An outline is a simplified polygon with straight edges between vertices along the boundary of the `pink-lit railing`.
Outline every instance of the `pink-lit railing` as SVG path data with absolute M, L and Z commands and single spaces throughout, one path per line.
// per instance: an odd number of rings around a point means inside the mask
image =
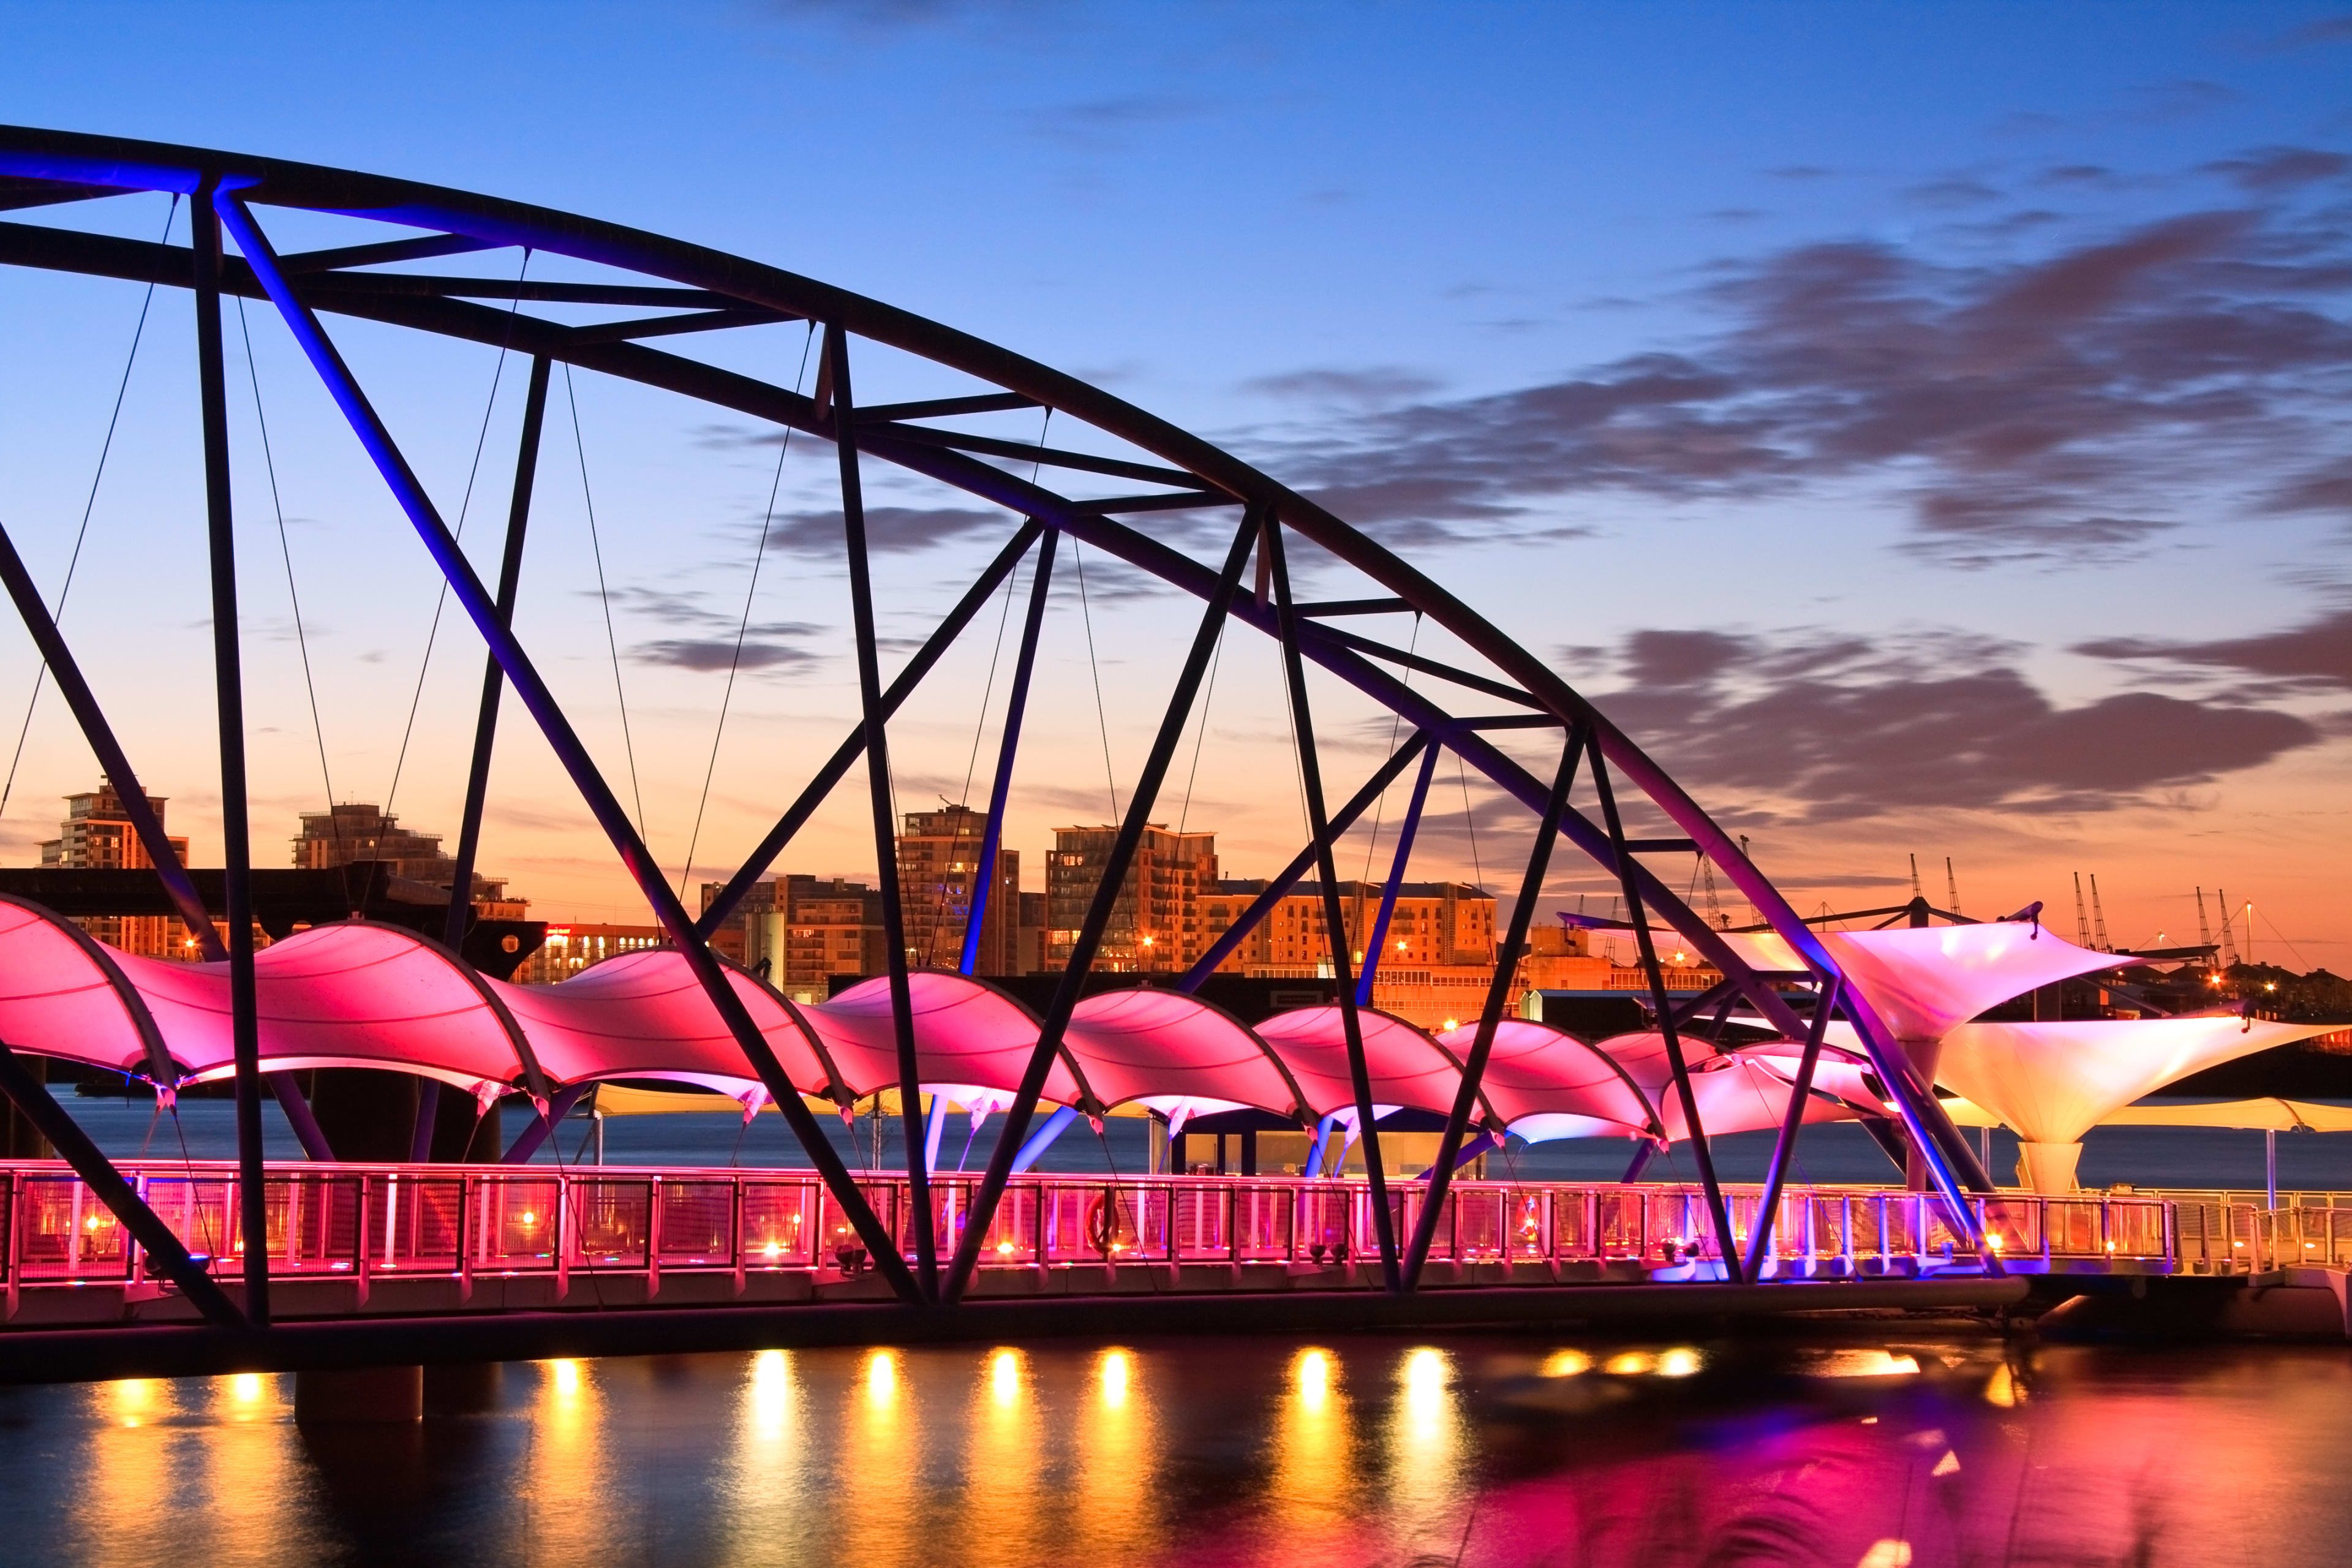
M 860 1272 L 864 1260 L 852 1230 L 813 1174 L 787 1171 L 290 1165 L 270 1169 L 266 1196 L 271 1274 L 281 1279 L 555 1276 L 706 1273 L 810 1272 L 821 1279 Z M 1276 1176 L 1109 1178 L 1030 1174 L 1013 1181 L 982 1246 L 983 1264 L 997 1268 L 1229 1264 L 1330 1268 L 1364 1259 L 1371 1213 L 1364 1183 Z M 2263 1214 L 2250 1205 L 2101 1195 L 2057 1198 L 2011 1194 L 1973 1200 L 1978 1220 L 2008 1264 L 2026 1268 L 2103 1265 L 2219 1273 L 2352 1258 L 2352 1209 Z M 1461 1264 L 1542 1266 L 1536 1277 L 1572 1278 L 1706 1264 L 1717 1256 L 1700 1191 L 1678 1186 L 1460 1182 L 1450 1192 L 1431 1257 Z M 1909 1192 L 1818 1187 L 1784 1191 L 1771 1244 L 1777 1275 L 1901 1275 L 1973 1263 L 1940 1198 Z M 1 1265 L 10 1295 L 44 1287 L 148 1280 L 140 1253 L 111 1215 L 61 1163 L 0 1165 L 8 1224 Z M 125 1174 L 191 1250 L 218 1260 L 242 1257 L 235 1166 L 226 1163 L 129 1163 Z M 942 1248 L 958 1239 L 976 1177 L 933 1177 Z M 885 1225 L 908 1241 L 905 1180 L 878 1174 L 859 1183 Z M 1727 1189 L 1736 1242 L 1747 1245 L 1760 1198 L 1756 1188 Z M 1389 1188 L 1400 1235 L 1417 1223 L 1422 1190 L 1403 1182 Z M 1457 1279 L 1526 1283 L 1526 1271 L 1494 1268 Z

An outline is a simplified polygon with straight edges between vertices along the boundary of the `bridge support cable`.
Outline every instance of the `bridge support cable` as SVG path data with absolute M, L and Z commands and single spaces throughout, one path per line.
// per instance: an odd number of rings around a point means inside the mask
M 1725 1199 L 1718 1182 L 1654 942 L 1633 868 L 1634 864 L 1610 780 L 1606 761 L 1596 738 L 1587 740 L 1592 761 L 1592 775 L 1627 903 L 1628 917 L 1654 1002 L 1656 1019 L 1706 1198 L 1722 1266 L 1728 1282 L 1739 1284 L 1746 1279 Z
M 452 952 L 461 951 L 471 914 L 471 882 L 478 856 L 503 684 L 503 671 L 495 655 L 487 656 L 443 939 Z M 527 387 L 499 582 L 496 612 L 501 625 L 512 628 L 551 370 L 548 357 L 533 357 Z M 437 1079 L 418 1079 L 418 1105 L 412 1133 L 410 1159 L 415 1164 L 429 1162 L 442 1088 Z
M 1779 1203 L 1809 1100 L 1822 1047 L 1843 986 L 1842 977 L 1826 977 L 1819 982 L 1813 1022 L 1806 1037 L 1785 1114 L 1776 1139 L 1753 1226 L 1746 1263 L 1747 1279 L 1760 1279 L 1763 1264 L 1769 1258 Z
M 826 1138 L 650 854 L 543 679 L 497 608 L 372 405 L 306 303 L 296 295 L 249 211 L 229 192 L 215 200 L 216 210 L 393 493 L 568 773 L 737 1045 L 778 1105 L 834 1200 L 865 1243 L 876 1268 L 903 1300 L 916 1300 L 915 1282 L 889 1236 Z
M 1005 812 L 1049 591 L 1058 535 L 1047 531 L 1040 541 L 1022 637 L 1009 692 L 1006 713 L 960 963 L 960 973 L 969 976 L 975 972 L 982 928 L 992 897 Z M 1018 909 L 1013 918 L 1018 925 Z
M 1466 1126 L 1477 1100 L 1536 905 L 1540 901 L 1545 876 L 1587 735 L 1580 724 L 1567 738 L 1552 789 L 1538 825 L 1534 844 L 1504 941 L 1496 950 L 1494 972 L 1471 1049 L 1461 1067 L 1461 1081 L 1427 1179 L 1427 1188 L 1403 1266 L 1403 1286 L 1408 1292 L 1418 1287 L 1457 1165 L 1463 1162 Z
M 1405 816 L 1401 823 L 1390 873 L 1383 886 L 1381 897 L 1366 946 L 1363 970 L 1358 984 L 1357 1002 L 1360 1006 L 1371 1006 L 1376 973 L 1385 955 L 1388 934 L 1439 756 L 1438 748 L 1426 748 Z
M 901 1129 L 908 1181 L 916 1281 L 922 1300 L 938 1300 L 935 1215 L 929 1198 L 925 1120 L 906 949 L 903 897 L 897 866 L 897 823 L 878 661 L 878 652 L 846 331 L 835 322 L 824 324 L 821 385 L 830 392 L 860 695 L 888 990 L 898 1071 Z
M 1000 1128 L 981 1186 L 971 1199 L 941 1297 L 950 1304 L 960 1300 L 968 1284 L 1050 1070 L 1123 888 L 1127 874 L 1177 748 L 1261 526 L 1257 516 L 1245 513 L 1219 574 L 1151 748 L 1135 784 L 1087 912 L 1041 1025 L 1039 1036 Z
M 1337 881 L 1333 836 L 1329 826 L 1300 647 L 1300 626 L 1279 520 L 1267 511 L 1260 514 L 1262 556 L 1270 575 L 1296 746 L 1320 883 L 1327 942 L 1331 957 L 1358 1121 L 1358 1134 L 1365 1153 L 1374 1229 L 1385 1288 L 1393 1295 L 1405 1289 L 1375 1117 L 1357 996 L 1350 971 L 1349 945 Z
M 208 179 L 192 204 L 197 353 L 209 552 L 224 856 L 224 909 L 228 952 L 241 1228 L 247 1243 L 244 1254 L 245 1312 L 255 1327 L 267 1327 L 270 1315 L 257 984 L 254 959 L 250 846 L 238 615 L 221 308 L 221 223 L 215 207 L 223 193 Z
M 721 926 L 864 752 L 866 731 L 862 721 L 835 750 L 697 921 L 697 934 L 706 939 Z M 882 704 L 886 719 L 895 714 L 1046 528 L 1035 519 L 1027 519 L 885 690 Z
M 0 1043 L 0 1089 L 55 1148 L 91 1193 L 111 1212 L 156 1268 L 216 1326 L 240 1331 L 264 1321 L 241 1311 L 215 1280 L 84 1131 L 5 1043 Z M 267 1258 L 267 1246 L 247 1246 L 246 1257 Z M 266 1230 L 246 1230 L 247 1237 L 266 1236 Z
M 1312 840 L 1271 880 L 1199 960 L 1174 983 L 1173 989 L 1190 994 L 1196 991 L 1315 866 L 1321 839 Z M 1388 789 L 1417 755 L 1436 751 L 1435 743 L 1424 731 L 1416 729 L 1349 800 L 1329 816 L 1328 837 L 1336 843 Z

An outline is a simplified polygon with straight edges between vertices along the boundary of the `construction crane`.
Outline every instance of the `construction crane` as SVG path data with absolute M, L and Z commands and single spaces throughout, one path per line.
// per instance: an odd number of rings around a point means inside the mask
M 1915 852 L 1909 856 L 1910 868 L 1910 879 L 1915 900 L 1924 897 Z
M 1703 852 L 1699 857 L 1699 868 L 1703 882 L 1706 915 L 1708 923 L 1719 929 L 1728 929 L 1730 921 L 1721 910 L 1716 880 L 1712 872 L 1711 862 Z
M 1760 922 L 1760 916 L 1751 899 L 1748 903 L 1748 920 L 1750 926 Z M 1749 859 L 1749 840 L 1748 836 L 1741 835 L 1738 841 L 1743 860 Z
M 2217 903 L 2221 919 L 2221 952 L 2224 968 L 2235 968 L 2239 963 L 2233 935 L 2230 911 L 2225 889 L 2217 889 Z
M 2113 952 L 2106 931 L 2095 873 L 2090 876 L 2090 894 L 2095 940 L 2097 950 L 2105 952 Z
M 2074 873 L 2077 923 L 2077 945 L 2087 949 L 2093 947 L 2093 941 L 2084 898 L 2081 872 Z
M 1951 858 L 1946 857 L 1948 884 L 1948 911 L 1957 918 L 1963 913 L 1958 894 L 1956 877 Z
M 2200 944 L 2210 949 L 2213 947 L 2213 941 L 2200 887 L 2195 889 L 2198 915 Z

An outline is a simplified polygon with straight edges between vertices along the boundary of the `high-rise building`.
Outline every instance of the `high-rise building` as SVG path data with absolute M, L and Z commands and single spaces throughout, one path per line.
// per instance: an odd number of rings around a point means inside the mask
M 935 811 L 905 813 L 905 830 L 898 840 L 898 868 L 908 962 L 912 968 L 955 968 L 960 966 L 978 882 L 986 815 L 957 803 Z M 999 846 L 992 876 L 992 888 L 982 912 L 974 973 L 982 976 L 1019 973 L 1020 862 L 1018 852 Z
M 1373 1005 L 1425 1027 L 1441 1028 L 1478 1014 L 1496 960 L 1495 899 L 1481 889 L 1457 882 L 1402 883 L 1374 976 Z M 1219 966 L 1219 971 L 1272 979 L 1328 977 L 1334 973 L 1321 884 L 1304 880 L 1281 898 Z M 1338 886 L 1351 974 L 1360 974 L 1383 889 L 1380 882 L 1347 881 Z M 1225 933 L 1269 884 L 1262 880 L 1217 881 L 1201 900 L 1204 946 Z
M 110 781 L 103 781 L 99 789 L 68 796 L 68 816 L 60 825 L 59 837 L 41 845 L 41 866 L 53 868 L 126 869 L 153 867 L 154 863 L 133 827 Z M 122 952 L 160 958 L 194 958 L 199 952 L 178 920 L 168 916 L 82 916 L 76 921 L 98 940 Z M 165 817 L 166 798 L 149 795 L 147 801 L 160 825 Z M 169 838 L 173 852 L 184 865 L 187 862 L 188 840 L 184 837 Z
M 366 860 L 390 863 L 393 876 L 447 890 L 456 874 L 456 860 L 441 849 L 443 836 L 400 826 L 397 816 L 368 803 L 332 804 L 328 811 L 300 813 L 301 832 L 292 840 L 294 866 L 322 870 Z M 472 875 L 471 899 L 483 919 L 527 919 L 529 900 L 508 896 L 503 879 L 488 878 L 478 871 Z
M 524 961 L 512 978 L 519 984 L 552 984 L 565 980 L 603 961 L 627 952 L 660 948 L 668 945 L 667 933 L 658 925 L 597 923 L 549 924 L 543 943 Z
M 872 884 L 795 873 L 764 880 L 749 889 L 731 917 L 712 933 L 713 949 L 756 974 L 796 1002 L 824 1001 L 834 975 L 876 975 L 887 968 L 879 892 Z M 723 885 L 702 883 L 700 906 L 706 913 Z
M 1200 956 L 1212 938 L 1203 933 L 1199 898 L 1217 884 L 1217 862 L 1213 832 L 1174 832 L 1153 823 L 1144 830 L 1125 877 L 1093 968 L 1110 973 L 1181 972 Z M 1067 963 L 1096 893 L 1119 829 L 1105 826 L 1059 828 L 1047 872 L 1045 962 L 1048 968 Z

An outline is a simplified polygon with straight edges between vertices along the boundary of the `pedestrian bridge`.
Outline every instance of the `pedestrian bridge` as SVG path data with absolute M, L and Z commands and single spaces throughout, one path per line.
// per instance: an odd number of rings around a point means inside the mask
M 887 1300 L 856 1233 L 815 1173 L 783 1170 L 314 1165 L 271 1166 L 265 1178 L 268 1267 L 279 1319 L 631 1310 Z M 1955 1226 L 1940 1195 L 1860 1187 L 1784 1188 L 1764 1252 L 1763 1281 L 1861 1281 L 2039 1274 L 2226 1275 L 2352 1259 L 2352 1206 L 2265 1209 L 2226 1194 L 1973 1197 L 1972 1226 Z M 1368 1184 L 1298 1177 L 1024 1175 L 1013 1180 L 983 1240 L 974 1297 L 1179 1295 L 1379 1289 Z M 1703 1190 L 1695 1186 L 1458 1181 L 1446 1194 L 1423 1284 L 1441 1288 L 1696 1284 L 1724 1277 Z M 9 1329 L 196 1321 L 200 1316 L 68 1166 L 50 1161 L 0 1167 L 7 1207 L 6 1321 Z M 235 1163 L 170 1162 L 124 1166 L 146 1204 L 225 1284 L 241 1278 L 247 1246 Z M 911 1233 L 906 1178 L 862 1172 L 857 1185 L 903 1246 Z M 936 1174 L 930 1183 L 939 1234 L 958 1239 L 977 1178 Z M 1761 1189 L 1726 1187 L 1736 1247 L 1750 1247 Z M 1388 1188 L 1398 1232 L 1416 1226 L 1426 1189 L 1402 1182 Z M 1990 1268 L 1968 1237 L 1979 1228 L 1994 1254 Z

